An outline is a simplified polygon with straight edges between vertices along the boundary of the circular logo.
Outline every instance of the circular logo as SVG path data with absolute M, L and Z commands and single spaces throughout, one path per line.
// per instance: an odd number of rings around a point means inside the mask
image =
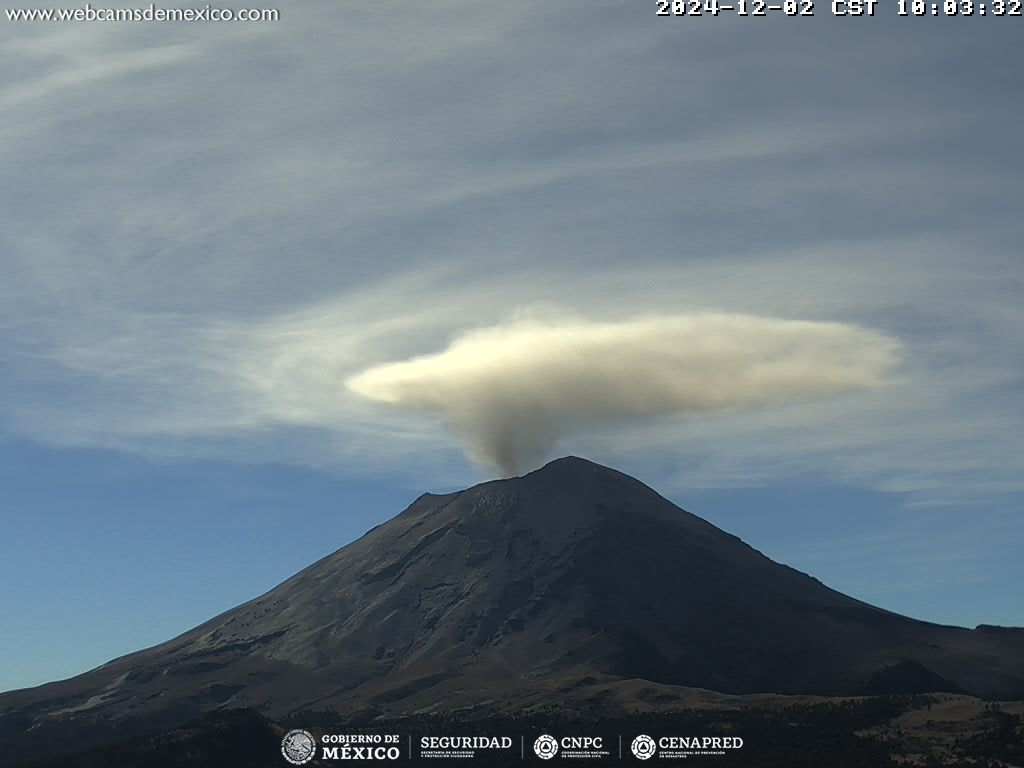
M 285 760 L 294 765 L 302 765 L 312 760 L 315 755 L 316 747 L 315 739 L 308 731 L 296 729 L 288 732 L 283 738 L 281 750 Z
M 642 760 L 646 760 L 652 757 L 656 752 L 656 743 L 654 739 L 647 735 L 641 734 L 632 741 L 631 750 L 635 757 Z
M 534 751 L 540 758 L 546 760 L 555 757 L 558 751 L 558 744 L 555 738 L 547 734 L 543 734 L 536 739 L 534 746 Z

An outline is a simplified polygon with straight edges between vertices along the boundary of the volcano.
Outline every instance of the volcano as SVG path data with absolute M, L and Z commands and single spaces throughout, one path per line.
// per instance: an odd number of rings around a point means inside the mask
M 173 727 L 214 710 L 248 708 L 275 719 L 302 711 L 329 711 L 344 716 L 393 716 L 444 711 L 511 713 L 612 693 L 626 706 L 637 683 L 657 684 L 667 691 L 699 688 L 734 694 L 754 693 L 844 695 L 946 691 L 1003 699 L 1024 697 L 1024 629 L 944 627 L 897 615 L 836 592 L 810 576 L 778 563 L 700 518 L 685 512 L 640 482 L 612 469 L 570 456 L 520 478 L 487 482 L 454 494 L 424 494 L 394 518 L 258 597 L 163 644 L 120 658 L 72 679 L 0 695 L 0 765 L 16 764 L 44 750 L 75 749 L 150 730 Z

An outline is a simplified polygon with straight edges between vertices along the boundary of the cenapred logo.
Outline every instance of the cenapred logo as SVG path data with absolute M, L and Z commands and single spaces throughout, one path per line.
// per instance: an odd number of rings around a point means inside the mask
M 303 765 L 314 758 L 316 750 L 316 743 L 314 737 L 307 730 L 295 729 L 288 732 L 282 740 L 281 752 L 286 761 L 294 765 Z
M 552 736 L 547 734 L 543 734 L 536 739 L 534 746 L 534 750 L 538 757 L 545 760 L 555 757 L 558 752 L 558 741 Z
M 657 746 L 655 740 L 651 737 L 642 733 L 632 740 L 631 748 L 633 755 L 639 759 L 646 760 L 654 756 L 657 750 Z

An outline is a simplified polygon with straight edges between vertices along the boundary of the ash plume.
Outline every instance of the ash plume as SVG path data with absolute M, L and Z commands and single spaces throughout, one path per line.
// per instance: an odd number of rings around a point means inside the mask
M 401 408 L 442 414 L 462 440 L 468 458 L 510 476 L 540 464 L 559 440 L 575 432 L 623 419 L 759 405 L 771 402 L 818 398 L 879 386 L 897 359 L 899 342 L 877 332 L 849 324 L 802 321 L 734 314 L 650 315 L 620 322 L 520 320 L 463 333 L 440 352 L 372 367 L 347 380 L 348 389 L 367 398 Z

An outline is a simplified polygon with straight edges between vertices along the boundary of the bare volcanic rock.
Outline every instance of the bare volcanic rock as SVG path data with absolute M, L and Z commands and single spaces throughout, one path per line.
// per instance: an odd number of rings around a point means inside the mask
M 937 689 L 997 698 L 1024 697 L 1024 633 L 985 627 L 974 630 L 928 624 L 878 609 L 829 589 L 810 576 L 771 561 L 735 537 L 682 510 L 630 476 L 580 459 L 565 457 L 521 478 L 489 482 L 449 495 L 423 495 L 401 514 L 268 592 L 164 644 L 127 656 L 70 680 L 0 695 L 0 766 L 24 761 L 41 747 L 79 749 L 150 729 L 173 727 L 210 711 L 246 707 L 276 719 L 301 710 L 329 710 L 354 716 L 412 714 L 468 708 L 485 713 L 507 713 L 571 700 L 585 692 L 629 689 L 623 681 L 640 680 L 733 693 L 911 693 Z

